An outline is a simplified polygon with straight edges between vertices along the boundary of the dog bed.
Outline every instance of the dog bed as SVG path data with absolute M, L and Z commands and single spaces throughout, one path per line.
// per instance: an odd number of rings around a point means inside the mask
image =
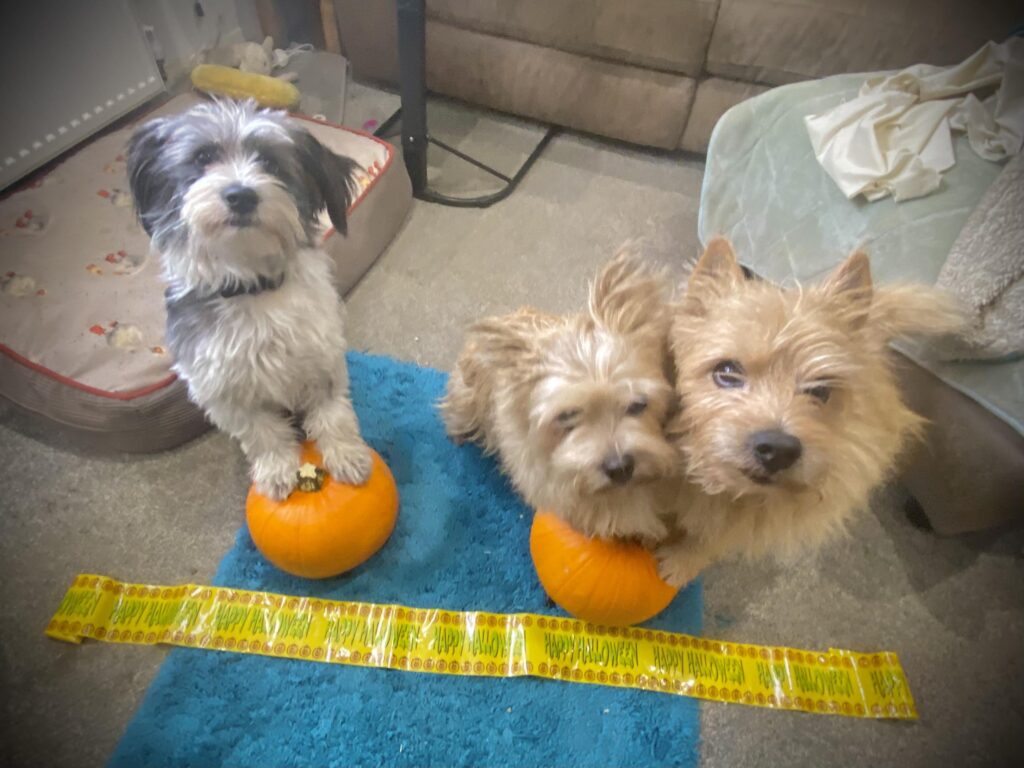
M 124 150 L 134 125 L 127 125 L 92 140 L 56 166 L 0 200 L 0 393 L 36 418 L 59 425 L 88 447 L 147 453 L 170 448 L 196 436 L 207 427 L 201 412 L 188 401 L 184 384 L 174 376 L 163 336 L 165 316 L 158 258 L 149 252 L 149 240 L 135 219 L 126 176 Z M 349 210 L 349 232 L 346 238 L 326 226 L 323 245 L 336 261 L 339 291 L 347 292 L 393 239 L 411 205 L 411 186 L 393 146 L 361 132 L 303 118 L 304 126 L 326 146 L 357 161 L 364 168 L 359 193 Z M 175 97 L 141 119 L 183 111 L 198 100 L 193 94 Z

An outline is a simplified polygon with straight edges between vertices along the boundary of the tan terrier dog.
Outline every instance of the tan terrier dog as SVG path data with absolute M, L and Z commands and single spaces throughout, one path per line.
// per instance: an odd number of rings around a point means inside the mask
M 712 239 L 690 277 L 686 295 L 675 310 L 670 336 L 677 371 L 676 386 L 682 407 L 671 428 L 685 457 L 686 478 L 675 504 L 675 535 L 658 549 L 662 576 L 672 585 L 685 585 L 713 561 L 735 554 L 788 556 L 819 546 L 843 528 L 850 515 L 867 504 L 870 492 L 891 476 L 899 452 L 921 429 L 923 421 L 903 404 L 892 366 L 891 339 L 909 333 L 945 333 L 960 327 L 960 316 L 950 299 L 930 288 L 906 286 L 873 289 L 868 258 L 856 251 L 819 286 L 782 289 L 766 281 L 745 278 L 727 239 Z
M 448 433 L 457 442 L 472 440 L 499 457 L 503 469 L 529 505 L 554 512 L 585 535 L 639 539 L 653 545 L 669 532 L 659 512 L 659 481 L 679 471 L 679 455 L 663 432 L 676 400 L 669 377 L 670 365 L 667 343 L 669 315 L 663 279 L 645 270 L 636 258 L 623 254 L 602 269 L 590 290 L 588 311 L 561 317 L 530 309 L 480 321 L 471 328 L 441 406 Z

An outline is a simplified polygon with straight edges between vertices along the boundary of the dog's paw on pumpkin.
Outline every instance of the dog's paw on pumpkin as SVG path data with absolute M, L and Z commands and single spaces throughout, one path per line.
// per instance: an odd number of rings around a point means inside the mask
M 658 569 L 660 578 L 674 588 L 681 589 L 698 577 L 702 570 L 705 563 L 684 541 L 664 543 L 655 550 L 655 556 L 658 562 Z
M 297 453 L 291 456 L 264 455 L 258 458 L 252 464 L 252 478 L 256 491 L 266 497 L 276 501 L 281 501 L 288 497 L 295 488 L 298 482 L 299 457 Z
M 370 475 L 373 461 L 371 452 L 367 445 L 361 441 L 349 443 L 336 443 L 326 446 L 320 445 L 323 458 L 324 466 L 333 478 L 338 481 L 354 485 L 361 485 L 366 482 Z

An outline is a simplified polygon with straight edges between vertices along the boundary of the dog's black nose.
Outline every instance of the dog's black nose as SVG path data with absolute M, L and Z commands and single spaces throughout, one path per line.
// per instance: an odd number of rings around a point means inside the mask
M 232 213 L 243 215 L 251 213 L 255 210 L 259 202 L 259 195 L 252 189 L 240 184 L 233 184 L 223 189 L 222 196 L 228 207 Z
M 802 442 L 794 436 L 781 430 L 764 430 L 753 434 L 750 439 L 750 447 L 759 465 L 766 471 L 773 474 L 788 468 L 797 462 L 802 453 Z
M 607 456 L 602 463 L 602 469 L 608 478 L 615 484 L 623 484 L 629 481 L 633 475 L 635 464 L 634 457 L 630 454 L 620 454 L 617 453 Z

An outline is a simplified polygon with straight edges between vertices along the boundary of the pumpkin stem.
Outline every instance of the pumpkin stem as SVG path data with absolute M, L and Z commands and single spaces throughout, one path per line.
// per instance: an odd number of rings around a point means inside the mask
M 298 471 L 298 480 L 297 489 L 306 492 L 316 492 L 322 489 L 327 474 L 325 470 L 310 463 L 304 463 Z

